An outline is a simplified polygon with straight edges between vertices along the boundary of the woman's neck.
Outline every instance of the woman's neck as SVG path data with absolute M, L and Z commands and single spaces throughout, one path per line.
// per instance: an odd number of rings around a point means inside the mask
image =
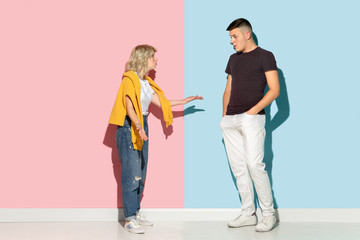
M 144 79 L 147 74 L 148 73 L 144 73 L 144 70 L 140 70 L 142 71 L 138 72 L 138 74 L 141 79 Z

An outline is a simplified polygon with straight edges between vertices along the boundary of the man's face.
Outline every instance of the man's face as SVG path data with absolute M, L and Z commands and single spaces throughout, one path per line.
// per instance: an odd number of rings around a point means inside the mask
M 232 43 L 234 48 L 237 52 L 245 50 L 246 45 L 246 40 L 245 33 L 241 32 L 239 28 L 232 29 L 234 30 L 229 31 L 229 35 L 231 38 L 231 45 Z

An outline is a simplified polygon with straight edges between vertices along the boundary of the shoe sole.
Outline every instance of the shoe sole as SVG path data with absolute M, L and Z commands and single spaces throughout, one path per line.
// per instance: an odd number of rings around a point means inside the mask
M 267 230 L 260 230 L 262 229 L 258 230 L 260 229 L 255 229 L 256 232 L 268 232 L 272 230 L 277 227 L 278 223 L 276 222 L 271 229 Z
M 271 228 L 270 230 L 263 230 L 255 229 L 255 232 L 269 232 L 275 228 Z
M 248 224 L 239 226 L 235 226 L 227 225 L 228 227 L 233 228 L 240 228 L 241 227 L 254 226 L 258 224 L 256 223 L 252 224 Z
M 153 224 L 145 224 L 139 223 L 139 225 L 144 226 L 153 226 Z
M 256 232 L 268 232 L 274 229 L 275 228 L 272 228 L 268 230 L 261 230 L 255 229 Z
M 126 230 L 130 233 L 139 234 L 144 234 L 146 232 L 135 232 L 128 230 Z

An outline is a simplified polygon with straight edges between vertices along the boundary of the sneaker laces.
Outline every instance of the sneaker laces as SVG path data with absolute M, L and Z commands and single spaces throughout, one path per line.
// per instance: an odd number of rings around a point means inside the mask
M 137 219 L 144 221 L 148 221 L 146 217 L 140 213 L 139 212 L 136 216 L 136 220 Z
M 242 217 L 241 213 L 239 216 L 234 219 L 235 221 L 241 218 Z
M 146 218 L 139 212 L 136 216 L 136 218 L 138 218 L 143 220 Z
M 270 222 L 271 216 L 263 216 L 263 218 L 261 222 L 262 223 L 266 225 L 268 225 Z
M 139 223 L 135 220 L 137 219 L 133 219 L 130 221 L 130 225 L 131 223 L 135 228 L 140 227 Z

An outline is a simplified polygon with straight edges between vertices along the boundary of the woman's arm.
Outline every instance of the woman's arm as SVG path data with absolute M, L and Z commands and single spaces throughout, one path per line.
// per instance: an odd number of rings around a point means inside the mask
M 184 105 L 189 102 L 193 101 L 194 100 L 203 100 L 203 97 L 197 95 L 195 96 L 191 96 L 181 100 L 169 100 L 171 106 Z M 160 99 L 159 99 L 158 95 L 154 92 L 152 100 L 152 103 L 159 107 L 161 107 Z
M 138 118 L 134 109 L 134 108 L 133 104 L 131 100 L 127 95 L 125 98 L 127 114 L 128 114 L 131 120 L 134 124 L 135 125 L 139 135 L 142 140 L 147 141 L 148 139 L 147 135 L 146 135 L 145 131 L 142 126 L 139 119 Z
M 185 105 L 185 104 L 195 100 L 203 100 L 203 97 L 197 95 L 195 96 L 191 96 L 181 100 L 170 100 L 171 106 L 181 105 Z

